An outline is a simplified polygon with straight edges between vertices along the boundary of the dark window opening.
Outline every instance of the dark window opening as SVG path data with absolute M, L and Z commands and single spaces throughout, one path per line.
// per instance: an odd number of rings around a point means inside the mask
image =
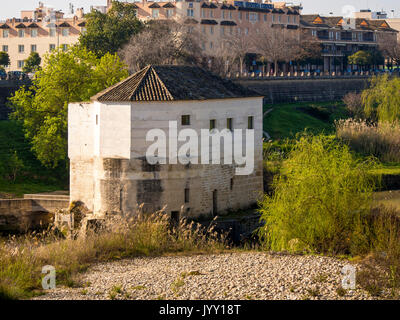
M 216 121 L 217 120 L 213 119 L 211 120 L 210 121 L 210 130 L 212 130 L 216 128 Z
M 181 124 L 185 126 L 190 125 L 190 115 L 182 115 L 181 120 Z
M 233 120 L 232 118 L 228 118 L 227 121 L 227 129 L 231 130 L 232 132 L 233 128 Z
M 189 203 L 190 201 L 190 197 L 189 199 L 190 193 L 190 191 L 187 187 L 184 192 L 184 197 L 185 203 Z
M 253 116 L 249 116 L 248 119 L 248 129 L 254 129 L 254 118 Z
M 234 182 L 233 178 L 231 178 L 230 181 L 230 190 L 233 190 Z

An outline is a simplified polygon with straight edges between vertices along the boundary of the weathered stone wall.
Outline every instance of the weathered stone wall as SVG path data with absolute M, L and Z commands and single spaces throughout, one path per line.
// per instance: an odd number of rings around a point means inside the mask
M 68 208 L 69 200 L 45 199 L 2 199 L 0 202 L 0 231 L 17 232 L 24 232 L 30 229 L 46 226 L 50 221 L 55 210 L 60 209 Z
M 238 83 L 259 93 L 264 96 L 265 103 L 272 104 L 297 102 L 330 101 L 341 100 L 348 92 L 359 92 L 367 87 L 369 78 L 365 77 L 361 77 L 359 78 L 349 78 L 313 79 L 286 79 L 282 80 L 274 79 L 250 79 L 234 80 Z
M 100 214 L 106 213 L 120 213 L 127 214 L 136 212 L 138 206 L 143 205 L 144 212 L 153 212 L 167 206 L 166 211 L 170 213 L 174 211 L 181 212 L 183 208 L 183 215 L 189 217 L 196 217 L 201 215 L 212 216 L 216 214 L 223 214 L 231 210 L 237 210 L 251 206 L 260 198 L 262 189 L 262 163 L 258 162 L 253 174 L 246 176 L 237 176 L 232 165 L 156 165 L 143 167 L 144 159 L 125 160 L 121 159 L 103 159 L 103 173 L 98 182 L 100 189 L 98 201 L 99 207 L 95 206 Z M 214 212 L 214 197 L 213 192 L 217 190 L 216 205 L 217 212 Z M 185 203 L 185 189 L 189 189 L 189 198 Z

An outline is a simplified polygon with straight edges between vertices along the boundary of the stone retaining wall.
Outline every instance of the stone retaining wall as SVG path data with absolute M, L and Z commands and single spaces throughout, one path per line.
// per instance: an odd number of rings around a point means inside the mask
M 264 96 L 264 102 L 270 104 L 301 102 L 309 102 L 332 101 L 341 100 L 348 92 L 360 92 L 368 86 L 369 77 L 361 77 L 359 78 L 334 78 L 320 79 L 316 78 L 304 79 L 284 79 L 280 80 L 258 79 L 244 79 L 234 80 L 234 82 L 253 90 Z
M 63 199 L 45 199 L 4 199 L 0 200 L 0 231 L 9 232 L 26 232 L 27 230 L 34 229 L 46 226 L 51 221 L 54 212 L 58 209 L 64 209 L 69 207 L 69 200 Z

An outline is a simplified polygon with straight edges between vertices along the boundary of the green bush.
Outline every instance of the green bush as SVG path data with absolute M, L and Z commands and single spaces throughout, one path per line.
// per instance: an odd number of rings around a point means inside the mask
M 304 134 L 296 143 L 287 160 L 283 161 L 280 174 L 275 177 L 273 184 L 274 192 L 272 196 L 266 196 L 261 203 L 261 219 L 266 223 L 260 228 L 259 233 L 266 247 L 273 250 L 305 251 L 327 253 L 349 253 L 352 242 L 364 241 L 357 230 L 358 221 L 363 219 L 370 211 L 372 200 L 372 193 L 376 185 L 376 181 L 369 173 L 374 164 L 372 160 L 361 161 L 356 159 L 349 150 L 348 146 L 340 143 L 333 137 L 320 135 L 316 136 Z

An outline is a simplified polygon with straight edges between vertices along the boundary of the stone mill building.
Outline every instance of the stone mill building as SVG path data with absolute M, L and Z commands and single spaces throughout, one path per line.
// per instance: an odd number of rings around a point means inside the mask
M 166 207 L 166 213 L 177 216 L 197 217 L 203 215 L 210 216 L 249 207 L 259 199 L 263 189 L 262 162 L 262 97 L 234 83 L 220 78 L 198 67 L 184 66 L 148 66 L 117 84 L 92 97 L 91 102 L 70 104 L 68 114 L 68 150 L 70 161 L 70 191 L 71 201 L 81 201 L 97 215 L 112 213 L 128 214 L 136 211 L 138 205 L 142 205 L 149 212 Z M 146 157 L 146 151 L 155 141 L 146 141 L 146 136 L 150 130 L 157 128 L 166 132 L 168 143 L 171 136 L 169 129 L 171 121 L 176 123 L 177 133 L 184 129 L 191 129 L 200 136 L 202 130 L 244 129 L 254 129 L 254 170 L 248 175 L 236 175 L 237 163 L 205 164 L 201 161 L 184 164 L 173 159 L 168 150 L 165 163 L 150 164 Z M 185 142 L 177 141 L 178 150 Z

